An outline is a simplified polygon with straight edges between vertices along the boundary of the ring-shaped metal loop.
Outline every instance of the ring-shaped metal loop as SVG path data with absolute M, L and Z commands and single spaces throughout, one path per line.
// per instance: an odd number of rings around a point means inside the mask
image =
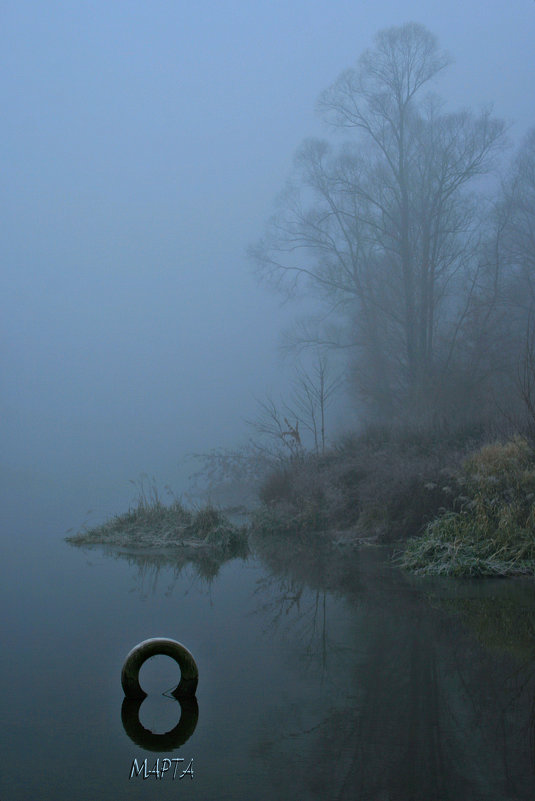
M 139 672 L 141 667 L 146 660 L 155 655 L 166 655 L 172 658 L 178 663 L 181 673 L 181 679 L 178 685 L 172 693 L 173 697 L 180 698 L 191 697 L 195 695 L 198 682 L 198 668 L 192 655 L 185 646 L 175 640 L 167 638 L 152 638 L 141 642 L 128 653 L 123 666 L 121 676 L 122 688 L 127 699 L 143 699 L 148 695 L 141 687 L 139 681 Z

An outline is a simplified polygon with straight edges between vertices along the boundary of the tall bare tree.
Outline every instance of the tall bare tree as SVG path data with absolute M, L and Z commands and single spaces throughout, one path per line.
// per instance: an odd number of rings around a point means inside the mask
M 508 407 L 509 413 L 513 413 L 516 401 L 520 400 L 528 417 L 530 436 L 533 432 L 533 376 L 535 293 L 535 129 L 532 129 L 520 144 L 502 184 L 501 191 L 492 216 L 493 232 L 487 241 L 485 250 L 486 286 L 475 307 L 481 313 L 481 307 L 492 329 L 487 337 L 487 347 L 492 356 L 492 364 L 500 400 L 500 408 Z
M 507 179 L 503 188 L 503 196 L 498 208 L 498 220 L 500 236 L 497 240 L 498 259 L 506 270 L 516 289 L 513 299 L 529 310 L 535 305 L 535 129 L 532 129 L 524 139 L 514 159 Z
M 442 376 L 447 375 L 459 344 L 459 334 L 477 284 L 478 206 L 469 190 L 471 182 L 491 169 L 493 156 L 503 140 L 504 125 L 485 111 L 480 114 L 444 112 L 437 98 L 424 91 L 449 62 L 433 35 L 422 26 L 412 23 L 379 32 L 373 49 L 364 53 L 354 69 L 347 70 L 321 95 L 318 106 L 321 116 L 334 128 L 355 136 L 338 148 L 319 140 L 307 140 L 295 157 L 296 174 L 281 197 L 278 211 L 268 224 L 266 236 L 250 251 L 261 273 L 283 289 L 313 291 L 324 302 L 324 320 L 338 320 L 338 335 L 315 333 L 315 339 L 353 348 L 360 393 L 383 415 L 409 410 L 418 416 L 436 395 Z

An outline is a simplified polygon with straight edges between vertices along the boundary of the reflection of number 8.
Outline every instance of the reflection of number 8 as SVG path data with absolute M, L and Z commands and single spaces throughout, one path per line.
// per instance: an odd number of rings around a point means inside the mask
M 124 698 L 121 710 L 121 719 L 125 732 L 135 744 L 148 751 L 168 752 L 178 748 L 190 738 L 196 727 L 199 713 L 197 699 L 195 697 L 177 699 L 181 709 L 181 714 L 178 724 L 170 731 L 160 734 L 154 733 L 144 727 L 139 719 L 139 711 L 144 699 L 132 699 Z
M 121 681 L 125 697 L 121 711 L 121 716 L 124 728 L 129 737 L 138 745 L 148 750 L 163 751 L 179 747 L 192 735 L 197 723 L 198 715 L 198 705 L 194 696 L 198 682 L 198 669 L 192 654 L 179 642 L 166 638 L 151 638 L 140 643 L 128 653 L 121 674 Z M 170 731 L 164 734 L 155 734 L 144 728 L 139 720 L 139 709 L 147 694 L 141 687 L 139 681 L 139 671 L 144 662 L 153 655 L 168 655 L 177 662 L 181 671 L 181 681 L 172 693 L 179 701 L 181 708 L 181 716 L 178 724 Z

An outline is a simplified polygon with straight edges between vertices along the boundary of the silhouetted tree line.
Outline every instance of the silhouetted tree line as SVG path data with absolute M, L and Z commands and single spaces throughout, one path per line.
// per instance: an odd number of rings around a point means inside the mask
M 374 46 L 319 96 L 318 112 L 333 130 L 345 135 L 342 142 L 308 139 L 296 153 L 294 173 L 280 197 L 263 239 L 249 250 L 261 276 L 285 292 L 311 295 L 320 300 L 318 318 L 298 322 L 293 333 L 294 345 L 344 349 L 355 393 L 371 419 L 434 423 L 461 417 L 466 420 L 489 413 L 496 401 L 506 404 L 513 400 L 531 336 L 526 335 L 535 298 L 535 129 L 526 137 L 501 181 L 492 179 L 505 146 L 505 124 L 490 112 L 447 111 L 438 96 L 430 91 L 432 82 L 450 62 L 432 34 L 421 25 L 410 23 L 378 32 Z

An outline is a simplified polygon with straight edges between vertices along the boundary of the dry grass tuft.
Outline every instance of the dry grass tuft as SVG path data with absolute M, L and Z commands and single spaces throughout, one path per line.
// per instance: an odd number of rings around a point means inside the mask
M 418 573 L 463 576 L 534 574 L 535 570 L 535 471 L 534 454 L 524 438 L 518 436 L 505 443 L 495 443 L 484 447 L 465 460 L 457 482 L 459 493 L 458 499 L 460 510 L 444 512 L 428 524 L 422 537 L 411 539 L 399 561 L 403 566 Z
M 169 548 L 180 549 L 183 555 L 201 551 L 227 558 L 231 556 L 245 556 L 248 550 L 246 528 L 234 525 L 222 512 L 210 506 L 191 511 L 185 508 L 179 500 L 175 499 L 167 506 L 162 501 L 153 486 L 148 495 L 141 489 L 136 505 L 125 513 L 114 517 L 102 524 L 89 529 L 85 529 L 66 539 L 74 545 L 103 544 L 121 547 L 148 548 L 154 549 Z

